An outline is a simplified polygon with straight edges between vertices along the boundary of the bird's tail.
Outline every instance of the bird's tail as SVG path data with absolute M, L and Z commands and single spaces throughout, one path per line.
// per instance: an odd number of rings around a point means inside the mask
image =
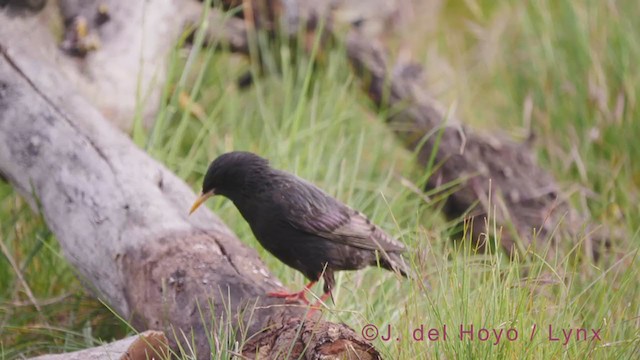
M 401 254 L 393 252 L 388 252 L 380 258 L 380 266 L 386 269 L 400 274 L 405 277 L 410 278 L 412 277 L 409 265 L 407 263 Z

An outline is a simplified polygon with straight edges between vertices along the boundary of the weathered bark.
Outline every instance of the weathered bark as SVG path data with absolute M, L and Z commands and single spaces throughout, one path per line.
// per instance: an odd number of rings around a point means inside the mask
M 124 360 L 138 360 L 167 359 L 169 354 L 168 341 L 163 332 L 153 331 L 147 331 L 137 335 L 133 336 L 100 346 L 70 353 L 45 355 L 32 358 L 30 360 L 84 360 L 88 359 L 97 360 L 113 360 L 117 359 Z
M 243 354 L 249 358 L 264 359 L 282 359 L 287 358 L 311 360 L 324 359 L 367 360 L 380 359 L 380 356 L 373 346 L 364 341 L 351 330 L 343 326 L 326 322 L 322 323 L 304 323 L 296 319 L 279 326 L 277 332 L 259 334 L 245 344 Z M 292 347 L 291 342 L 298 337 L 302 339 Z M 304 344 L 314 347 L 305 352 Z M 313 354 L 324 354 L 325 358 L 318 358 Z M 272 335 L 275 333 L 279 334 L 277 338 Z M 283 348 L 287 351 L 282 352 Z
M 0 171 L 27 200 L 33 209 L 41 211 L 47 223 L 59 241 L 65 256 L 96 295 L 139 329 L 159 329 L 170 335 L 170 342 L 189 340 L 193 330 L 198 358 L 209 358 L 208 334 L 214 334 L 219 327 L 237 329 L 239 340 L 269 327 L 274 339 L 279 338 L 273 329 L 304 313 L 301 307 L 286 306 L 279 300 L 265 297 L 266 292 L 280 289 L 281 285 L 267 270 L 254 251 L 244 246 L 214 214 L 205 209 L 188 218 L 187 211 L 195 195 L 183 181 L 139 149 L 103 117 L 46 58 L 34 56 L 30 47 L 14 46 L 5 33 L 0 32 Z M 357 344 L 346 340 L 345 350 Z M 354 333 L 344 325 L 345 333 Z

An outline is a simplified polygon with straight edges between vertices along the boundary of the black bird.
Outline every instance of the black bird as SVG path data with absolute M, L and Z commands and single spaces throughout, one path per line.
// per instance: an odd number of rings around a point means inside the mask
M 202 192 L 189 211 L 191 215 L 205 200 L 214 195 L 223 195 L 233 202 L 249 225 L 260 244 L 281 261 L 304 274 L 311 282 L 301 291 L 296 293 L 276 292 L 267 295 L 292 300 L 298 299 L 308 303 L 305 293 L 323 276 L 324 282 L 323 302 L 328 298 L 335 283 L 334 271 L 359 269 L 369 266 L 378 266 L 407 276 L 408 269 L 400 255 L 405 249 L 403 244 L 393 239 L 363 215 L 333 198 L 312 184 L 294 175 L 270 167 L 267 160 L 248 152 L 230 152 L 220 156 L 211 163 L 203 181 Z

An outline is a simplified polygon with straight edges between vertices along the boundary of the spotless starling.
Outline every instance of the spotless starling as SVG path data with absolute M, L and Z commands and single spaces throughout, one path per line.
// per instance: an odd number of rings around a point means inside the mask
M 305 293 L 322 277 L 324 281 L 323 301 L 328 298 L 335 283 L 334 271 L 359 269 L 369 266 L 378 266 L 407 276 L 408 269 L 400 254 L 405 251 L 404 245 L 393 239 L 361 213 L 350 208 L 327 194 L 312 184 L 292 174 L 272 168 L 266 159 L 252 153 L 236 151 L 221 155 L 211 163 L 203 181 L 202 192 L 189 211 L 191 215 L 205 200 L 214 195 L 222 195 L 231 200 L 248 223 L 255 236 L 262 246 L 281 261 L 304 274 L 311 281 L 302 291 L 295 293 L 279 292 L 267 294 L 270 296 L 302 301 L 308 303 Z

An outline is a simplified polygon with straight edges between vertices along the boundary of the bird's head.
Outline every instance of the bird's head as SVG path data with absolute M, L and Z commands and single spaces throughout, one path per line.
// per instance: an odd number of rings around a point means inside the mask
M 248 152 L 234 151 L 222 155 L 215 159 L 210 165 L 204 178 L 203 183 L 202 192 L 190 209 L 190 214 L 194 212 L 197 208 L 209 198 L 215 195 L 222 195 L 232 200 L 236 199 L 257 186 L 263 174 L 267 173 L 270 167 L 267 160 L 255 154 Z

